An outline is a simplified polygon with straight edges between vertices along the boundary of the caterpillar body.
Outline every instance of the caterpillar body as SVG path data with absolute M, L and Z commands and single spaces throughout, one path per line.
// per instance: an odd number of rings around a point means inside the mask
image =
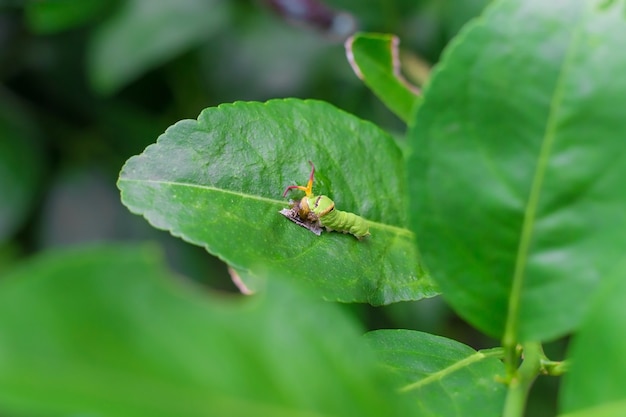
M 283 198 L 292 189 L 298 189 L 305 192 L 305 196 L 300 201 L 291 201 L 290 209 L 284 209 L 280 211 L 285 217 L 299 225 L 306 228 L 317 235 L 320 235 L 323 227 L 330 231 L 335 231 L 353 234 L 358 240 L 370 235 L 368 222 L 363 218 L 355 214 L 339 210 L 335 208 L 335 204 L 328 196 L 315 196 L 312 192 L 312 187 L 315 168 L 313 164 L 310 160 L 309 162 L 312 168 L 308 183 L 306 187 L 296 185 L 288 186 L 283 193 Z
M 333 209 L 322 218 L 320 220 L 323 226 L 330 231 L 338 231 L 351 234 L 358 238 L 362 238 L 370 234 L 369 231 L 369 227 L 367 221 L 363 218 L 353 213 L 342 211 L 337 209 Z

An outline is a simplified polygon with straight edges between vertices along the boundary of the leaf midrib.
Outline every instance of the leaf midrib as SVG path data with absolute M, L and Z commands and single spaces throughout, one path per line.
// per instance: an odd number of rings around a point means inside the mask
M 525 211 L 520 240 L 516 257 L 503 339 L 503 347 L 513 347 L 518 343 L 519 317 L 521 302 L 521 296 L 534 229 L 538 206 L 541 194 L 542 188 L 553 146 L 556 139 L 557 116 L 565 95 L 565 77 L 572 65 L 572 60 L 579 44 L 578 39 L 581 29 L 580 21 L 586 13 L 582 12 L 579 21 L 571 35 L 571 40 L 565 55 L 555 86 L 554 94 L 550 103 L 549 111 L 538 160 L 531 186 Z
M 404 386 L 400 388 L 399 392 L 406 392 L 418 389 L 429 384 L 443 379 L 453 373 L 462 369 L 468 368 L 471 365 L 486 359 L 500 357 L 502 354 L 500 348 L 495 348 L 482 351 L 478 351 L 443 368 L 438 371 L 431 374 L 422 379 Z
M 138 179 L 120 178 L 118 184 L 126 182 L 129 183 L 140 183 L 163 184 L 173 186 L 180 186 L 184 187 L 197 188 L 205 190 L 224 193 L 234 195 L 241 198 L 250 199 L 276 205 L 281 207 L 285 207 L 287 201 L 283 200 L 277 200 L 252 194 L 248 194 L 236 191 L 220 188 L 204 185 L 162 180 Z M 404 235 L 409 237 L 412 239 L 414 236 L 413 232 L 406 228 L 395 226 L 366 219 L 369 225 L 374 228 L 379 229 L 388 230 L 398 235 Z

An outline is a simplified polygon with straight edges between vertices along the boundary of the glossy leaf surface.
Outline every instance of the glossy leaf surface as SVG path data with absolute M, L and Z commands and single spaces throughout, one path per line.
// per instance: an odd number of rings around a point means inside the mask
M 255 296 L 230 299 L 199 291 L 188 283 L 178 282 L 163 267 L 155 252 L 149 248 L 118 246 L 52 252 L 35 258 L 0 281 L 0 411 L 3 415 L 202 416 L 303 416 L 401 416 L 413 414 L 410 404 L 389 389 L 372 353 L 363 342 L 357 325 L 332 304 L 315 301 L 281 280 L 271 282 L 266 292 Z
M 130 159 L 122 169 L 118 185 L 122 192 L 122 202 L 134 213 L 141 214 L 155 227 L 167 230 L 189 242 L 202 246 L 234 267 L 245 281 L 258 272 L 258 266 L 314 284 L 328 300 L 380 304 L 435 295 L 433 285 L 421 267 L 412 232 L 407 229 L 406 194 L 402 156 L 393 139 L 377 127 L 322 102 L 290 99 L 258 103 L 238 103 L 205 109 L 197 120 L 184 120 L 174 125 L 140 155 Z M 371 236 L 359 241 L 351 235 L 325 232 L 319 237 L 277 213 L 290 204 L 281 194 L 288 185 L 306 184 L 309 176 L 309 160 L 314 162 L 316 169 L 313 193 L 333 198 L 337 209 L 355 213 L 369 220 Z M 295 189 L 288 196 L 297 200 L 304 195 Z
M 626 34 L 621 2 L 545 2 L 536 0 L 496 2 L 457 38 L 434 73 L 410 135 L 414 151 L 409 166 L 412 222 L 427 264 L 456 312 L 493 337 L 503 337 L 511 344 L 521 340 L 537 341 L 555 338 L 577 327 L 588 306 L 588 299 L 603 276 L 622 255 L 626 242 L 626 193 L 622 192 L 626 173 L 625 120 L 622 110 L 626 102 L 626 78 L 613 76 L 626 72 L 626 56 L 619 52 Z

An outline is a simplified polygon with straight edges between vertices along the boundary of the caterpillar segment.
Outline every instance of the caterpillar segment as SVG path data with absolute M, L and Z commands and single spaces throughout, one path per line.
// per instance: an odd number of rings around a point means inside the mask
M 361 239 L 370 234 L 369 230 L 369 226 L 366 220 L 356 214 L 335 209 L 331 211 L 321 219 L 321 225 L 330 231 L 336 231 L 353 234 L 356 238 Z

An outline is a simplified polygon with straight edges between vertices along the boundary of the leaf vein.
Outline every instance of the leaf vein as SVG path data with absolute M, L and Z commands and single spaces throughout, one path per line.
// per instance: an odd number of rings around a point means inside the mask
M 189 183 L 184 183 L 165 180 L 136 179 L 126 178 L 120 178 L 119 183 L 137 183 L 160 184 L 171 186 L 190 187 L 233 195 L 241 198 L 254 200 L 264 202 L 282 207 L 287 203 L 283 200 L 278 200 L 257 195 L 205 185 Z M 394 226 L 389 224 L 374 221 L 366 219 L 369 225 L 373 228 L 387 230 L 392 232 L 397 235 L 406 236 L 412 238 L 414 233 L 405 227 Z
M 577 39 L 580 35 L 581 27 L 580 20 L 585 16 L 583 12 L 570 38 L 570 41 L 555 84 L 554 93 L 550 103 L 543 137 L 529 193 L 524 215 L 521 234 L 514 268 L 506 321 L 503 337 L 503 346 L 512 349 L 518 341 L 519 314 L 521 306 L 521 297 L 537 214 L 543 184 L 548 168 L 550 158 L 557 134 L 557 117 L 565 96 L 565 80 L 570 68 L 579 43 Z

